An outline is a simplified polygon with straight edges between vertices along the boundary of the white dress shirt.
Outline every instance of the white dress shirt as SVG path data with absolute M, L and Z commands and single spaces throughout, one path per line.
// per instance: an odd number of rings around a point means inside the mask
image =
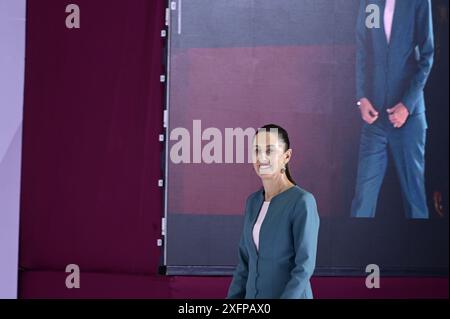
M 394 18 L 395 4 L 396 0 L 386 0 L 386 3 L 384 13 L 384 26 L 387 42 L 389 43 L 391 38 L 393 19 Z

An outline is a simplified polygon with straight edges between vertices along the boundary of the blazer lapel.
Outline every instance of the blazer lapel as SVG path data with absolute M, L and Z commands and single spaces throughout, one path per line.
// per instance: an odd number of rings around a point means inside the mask
M 376 43 L 380 45 L 379 49 L 387 50 L 388 46 L 388 45 L 385 33 L 384 22 L 384 12 L 386 4 L 386 0 L 373 0 L 375 1 L 371 1 L 371 3 L 377 5 L 380 10 L 379 12 L 380 14 L 380 24 L 379 28 L 373 29 L 372 28 L 372 33 L 376 40 Z

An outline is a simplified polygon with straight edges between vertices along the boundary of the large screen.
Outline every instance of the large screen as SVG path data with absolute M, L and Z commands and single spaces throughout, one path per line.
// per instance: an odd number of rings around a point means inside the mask
M 266 124 L 275 123 L 285 128 L 289 134 L 293 153 L 290 170 L 298 185 L 315 195 L 321 221 L 315 274 L 329 275 L 362 274 L 368 264 L 378 264 L 383 274 L 401 275 L 405 274 L 430 275 L 446 273 L 448 269 L 448 215 L 436 213 L 428 190 L 429 218 L 411 218 L 405 212 L 401 182 L 392 153 L 387 151 L 386 171 L 379 193 L 375 216 L 368 218 L 352 217 L 351 208 L 356 186 L 361 135 L 363 123 L 356 101 L 356 43 L 357 19 L 361 8 L 359 0 L 169 0 L 169 14 L 167 94 L 167 120 L 165 216 L 166 221 L 164 263 L 168 274 L 230 274 L 237 262 L 237 249 L 241 231 L 246 198 L 263 185 L 255 173 L 246 150 L 256 129 Z M 435 173 L 443 178 L 448 193 L 448 171 Z M 448 116 L 444 125 L 448 148 Z M 440 150 L 427 148 L 427 154 Z M 427 177 L 434 172 L 427 169 Z

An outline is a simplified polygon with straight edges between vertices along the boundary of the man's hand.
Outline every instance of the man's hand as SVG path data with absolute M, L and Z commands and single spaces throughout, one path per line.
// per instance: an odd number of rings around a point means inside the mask
M 373 124 L 378 118 L 379 114 L 368 99 L 367 98 L 363 98 L 358 102 L 360 102 L 360 106 L 359 106 L 361 114 L 362 119 L 367 123 L 369 124 Z
M 386 110 L 389 114 L 389 119 L 395 128 L 398 128 L 402 127 L 405 123 L 409 115 L 409 111 L 403 103 L 399 103 L 393 107 L 389 109 Z

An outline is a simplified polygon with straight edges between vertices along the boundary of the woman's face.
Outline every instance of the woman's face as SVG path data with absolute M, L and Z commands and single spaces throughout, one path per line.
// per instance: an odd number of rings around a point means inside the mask
M 253 141 L 253 165 L 257 175 L 264 179 L 270 179 L 282 175 L 281 169 L 289 162 L 292 151 L 291 149 L 284 151 L 285 145 L 282 141 L 279 140 L 277 133 L 273 132 L 260 131 L 255 137 Z

